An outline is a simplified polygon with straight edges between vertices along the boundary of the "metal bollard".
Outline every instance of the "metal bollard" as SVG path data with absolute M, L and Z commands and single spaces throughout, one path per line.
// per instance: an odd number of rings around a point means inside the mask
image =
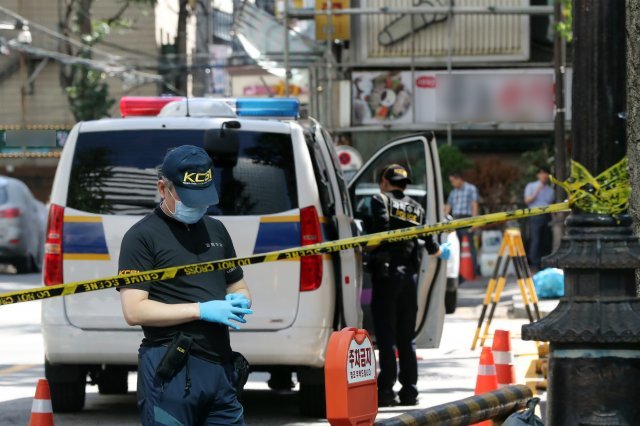
M 486 420 L 497 419 L 503 419 L 515 412 L 526 407 L 527 401 L 533 396 L 531 390 L 525 385 L 513 385 L 504 387 L 498 390 L 425 409 L 413 410 L 398 416 L 376 422 L 374 426 L 405 426 L 450 425 L 463 426 Z

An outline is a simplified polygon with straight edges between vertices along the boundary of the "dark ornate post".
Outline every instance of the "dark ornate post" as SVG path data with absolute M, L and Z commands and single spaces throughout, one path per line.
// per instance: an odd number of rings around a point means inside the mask
M 562 268 L 565 272 L 565 295 L 556 309 L 541 321 L 522 327 L 523 338 L 527 340 L 549 341 L 551 345 L 547 419 L 547 425 L 640 425 L 640 299 L 636 298 L 634 270 L 640 267 L 640 244 L 630 231 L 631 219 L 626 215 L 616 217 L 589 213 L 575 208 L 567 220 L 566 233 L 557 252 L 545 259 L 546 266 Z M 595 176 L 622 159 L 626 153 L 624 112 L 626 108 L 625 65 L 625 1 L 574 0 L 574 55 L 572 101 L 573 158 L 582 164 Z

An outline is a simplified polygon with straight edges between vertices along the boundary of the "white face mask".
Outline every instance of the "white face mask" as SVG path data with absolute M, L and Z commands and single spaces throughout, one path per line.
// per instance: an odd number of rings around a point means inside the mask
M 208 206 L 200 207 L 189 207 L 185 205 L 180 201 L 175 198 L 169 189 L 166 190 L 171 196 L 175 203 L 175 211 L 173 212 L 167 208 L 174 218 L 179 221 L 186 224 L 193 224 L 199 221 L 203 217 L 207 210 Z

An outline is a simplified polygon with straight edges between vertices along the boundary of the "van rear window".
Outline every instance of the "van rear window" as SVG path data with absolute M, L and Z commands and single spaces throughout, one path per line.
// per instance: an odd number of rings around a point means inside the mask
M 144 130 L 80 133 L 74 155 L 68 191 L 67 207 L 98 214 L 143 215 L 155 207 L 160 201 L 156 186 L 158 169 L 167 151 L 177 146 L 187 144 L 203 146 L 204 130 Z M 290 135 L 273 133 L 238 131 L 238 142 L 237 159 L 214 165 L 214 182 L 219 193 L 220 203 L 209 208 L 209 214 L 221 216 L 271 214 L 297 208 L 298 204 L 293 151 Z

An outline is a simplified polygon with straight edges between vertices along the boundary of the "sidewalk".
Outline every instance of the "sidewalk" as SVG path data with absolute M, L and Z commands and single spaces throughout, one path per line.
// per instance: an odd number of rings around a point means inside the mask
M 496 310 L 494 318 L 507 318 L 528 319 L 517 282 L 515 276 L 511 275 L 507 277 L 507 281 Z M 462 308 L 473 309 L 477 319 L 480 315 L 482 306 L 490 277 L 477 277 L 476 280 L 463 282 L 459 287 L 458 292 L 458 307 Z M 542 317 L 548 315 L 559 304 L 559 299 L 539 299 L 539 309 Z

